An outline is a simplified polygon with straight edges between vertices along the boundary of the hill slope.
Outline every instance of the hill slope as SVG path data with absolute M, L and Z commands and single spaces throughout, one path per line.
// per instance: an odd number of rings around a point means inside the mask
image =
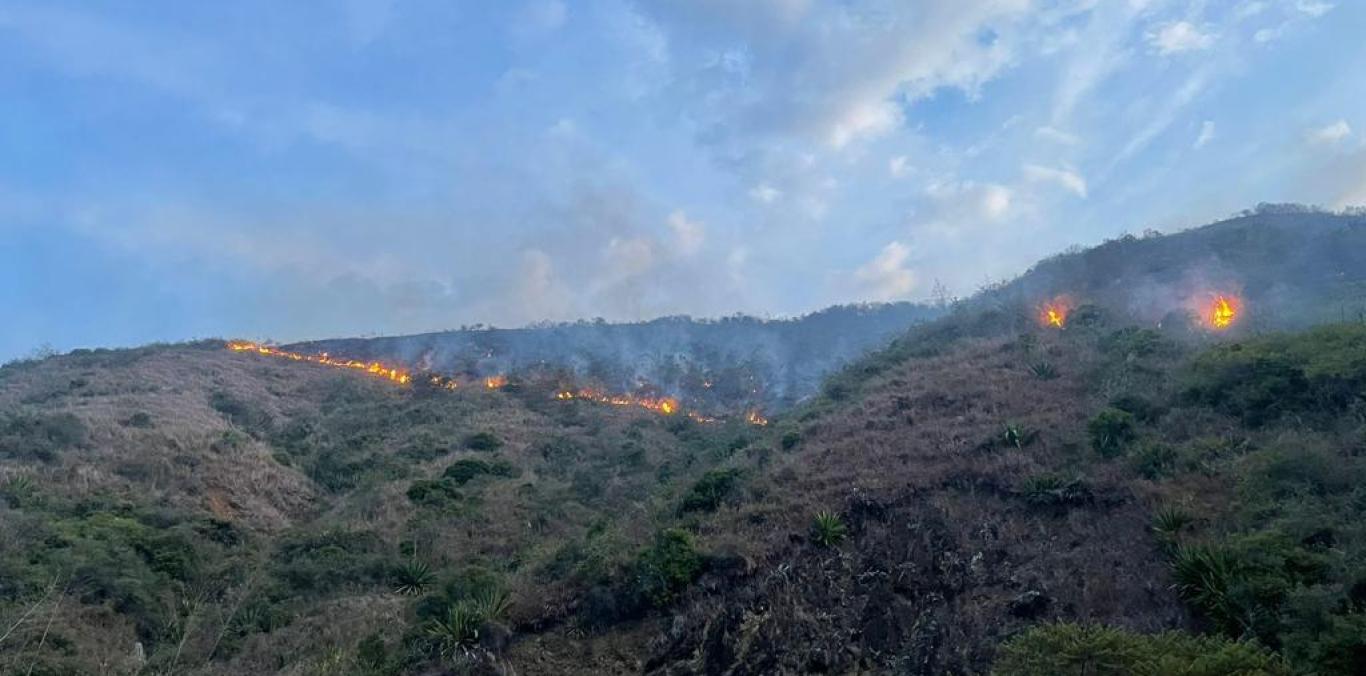
M 1286 228 L 1307 239 L 1360 236 L 1362 225 L 1347 218 L 1310 232 L 1264 214 L 1198 231 L 1178 246 L 1163 238 L 1117 242 L 1045 263 L 1021 280 L 983 294 L 836 374 L 818 395 L 759 428 L 737 420 L 708 423 L 638 408 L 557 399 L 551 383 L 518 378 L 502 389 L 405 387 L 355 371 L 227 351 L 221 342 L 78 353 L 0 368 L 0 670 L 39 673 L 498 673 L 987 673 L 1083 673 L 1067 656 L 1109 650 L 1124 672 L 1359 674 L 1366 660 L 1366 497 L 1366 327 L 1347 325 L 1265 336 L 1252 320 L 1218 333 L 1148 313 L 1102 274 L 1189 277 L 1194 269 L 1142 263 L 1143 256 L 1200 249 L 1192 242 L 1269 240 Z M 1258 318 L 1287 290 L 1344 289 L 1359 269 L 1315 276 L 1300 262 L 1284 270 L 1247 269 L 1255 255 L 1222 250 L 1248 274 L 1239 292 Z M 1063 269 L 1078 303 L 1064 329 L 1039 325 L 1036 299 L 1060 291 L 1039 281 Z

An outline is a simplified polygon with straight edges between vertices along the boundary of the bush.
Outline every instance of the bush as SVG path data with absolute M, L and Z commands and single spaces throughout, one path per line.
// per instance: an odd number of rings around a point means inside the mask
M 785 451 L 791 450 L 796 447 L 801 440 L 801 434 L 793 429 L 784 433 L 780 439 L 780 448 Z
M 812 536 L 814 541 L 822 547 L 834 547 L 844 540 L 847 534 L 847 528 L 841 519 L 837 514 L 827 511 L 819 511 L 814 516 L 812 526 Z
M 27 459 L 49 462 L 55 461 L 57 452 L 84 446 L 88 436 L 87 428 L 81 419 L 70 413 L 52 414 L 19 414 L 6 417 L 0 424 L 0 455 L 18 459 Z
M 430 566 L 420 561 L 410 560 L 396 567 L 393 574 L 393 588 L 396 593 L 407 596 L 421 596 L 433 582 L 435 578 Z
M 436 480 L 418 480 L 413 482 L 406 492 L 406 496 L 414 504 L 437 507 L 460 501 L 463 497 L 454 481 L 447 479 L 438 479 Z
M 1134 469 L 1143 477 L 1152 480 L 1160 479 L 1169 475 L 1176 469 L 1178 460 L 1178 452 L 1169 445 L 1161 443 L 1149 443 L 1142 446 L 1133 456 Z
M 1038 474 L 1025 479 L 1018 491 L 1028 503 L 1040 506 L 1071 506 L 1083 504 L 1090 501 L 1091 493 L 1080 478 L 1068 478 L 1055 474 Z
M 1031 365 L 1029 369 L 1032 375 L 1039 380 L 1052 380 L 1059 377 L 1059 373 L 1055 365 L 1050 362 L 1042 361 Z
M 650 604 L 660 608 L 667 605 L 702 572 L 703 558 L 696 552 L 691 534 L 679 529 L 667 529 L 657 534 L 652 545 L 640 553 L 636 561 L 633 572 L 634 586 L 637 594 Z
M 1299 335 L 1276 336 L 1218 347 L 1201 354 L 1191 365 L 1184 393 L 1188 401 L 1210 406 L 1240 418 L 1246 425 L 1258 427 L 1293 413 L 1310 414 L 1323 419 L 1330 419 L 1354 404 L 1358 393 L 1366 388 L 1366 360 L 1359 358 L 1366 348 L 1366 326 L 1356 325 L 1324 326 Z
M 733 493 L 738 483 L 740 472 L 735 469 L 719 469 L 706 472 L 691 488 L 683 498 L 679 509 L 680 513 L 695 512 L 713 512 L 721 505 L 723 501 Z
M 1290 671 L 1277 656 L 1257 644 L 1214 637 L 1201 637 L 1179 632 L 1145 635 L 1103 626 L 1058 623 L 1033 627 L 1003 645 L 993 671 L 998 676 L 1210 676 L 1289 676 Z
M 470 435 L 464 439 L 464 443 L 465 447 L 471 450 L 483 452 L 492 452 L 501 448 L 503 444 L 502 440 L 491 432 L 483 431 Z
M 496 460 L 491 462 L 475 458 L 464 458 L 453 463 L 444 470 L 443 477 L 451 481 L 457 486 L 463 485 L 480 476 L 492 476 L 508 478 L 513 478 L 520 475 L 520 471 L 505 460 Z
M 1133 414 L 1114 408 L 1107 408 L 1095 416 L 1088 424 L 1087 428 L 1092 447 L 1096 452 L 1105 457 L 1113 457 L 1122 453 L 1129 443 L 1133 441 L 1136 436 Z
M 273 426 L 273 419 L 266 411 L 229 392 L 220 390 L 211 394 L 209 404 L 232 424 L 254 437 L 259 438 L 270 432 Z

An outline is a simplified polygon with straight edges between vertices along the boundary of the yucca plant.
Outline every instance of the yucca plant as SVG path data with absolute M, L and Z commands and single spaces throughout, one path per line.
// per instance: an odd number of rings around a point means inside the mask
M 16 475 L 7 480 L 0 490 L 0 494 L 10 506 L 16 508 L 31 502 L 37 491 L 36 485 L 29 476 L 22 475 Z
M 411 560 L 395 568 L 394 574 L 394 591 L 400 595 L 411 596 L 418 596 L 423 594 L 432 583 L 435 577 L 429 565 L 423 562 L 415 560 Z
M 444 616 L 429 621 L 426 628 L 427 637 L 432 640 L 437 651 L 445 658 L 454 658 L 463 654 L 478 642 L 480 632 L 485 620 L 470 603 L 462 602 L 450 606 Z
M 485 621 L 499 620 L 507 611 L 510 605 L 510 595 L 504 590 L 494 587 L 490 587 L 482 590 L 473 596 L 467 603 Z
M 1049 380 L 1056 379 L 1059 375 L 1056 367 L 1051 362 L 1043 361 L 1031 365 L 1029 369 L 1032 375 L 1041 380 Z
M 813 539 L 820 545 L 826 547 L 832 547 L 840 543 L 847 535 L 847 528 L 839 516 L 831 512 L 822 510 L 816 513 L 813 520 Z
M 1252 610 L 1239 600 L 1239 591 L 1246 577 L 1237 555 L 1225 548 L 1205 545 L 1176 546 L 1173 552 L 1171 565 L 1175 582 L 1173 587 L 1182 599 L 1199 609 L 1224 631 L 1233 636 L 1242 635 L 1251 629 Z
M 1179 506 L 1169 505 L 1158 509 L 1154 515 L 1152 529 L 1157 534 L 1162 537 L 1174 539 L 1183 530 L 1194 522 L 1194 516 Z

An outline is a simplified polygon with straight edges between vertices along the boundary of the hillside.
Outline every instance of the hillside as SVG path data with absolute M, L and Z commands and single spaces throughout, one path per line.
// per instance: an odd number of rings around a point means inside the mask
M 1178 235 L 1119 241 L 1046 261 L 1018 280 L 984 292 L 830 376 L 817 394 L 756 427 L 737 415 L 713 422 L 582 399 L 558 399 L 554 381 L 514 377 L 502 388 L 403 386 L 359 371 L 228 350 L 219 342 L 76 353 L 0 368 L 0 673 L 566 674 L 978 673 L 1354 674 L 1366 668 L 1366 336 L 1366 326 L 1350 322 L 1303 329 L 1361 304 L 1357 241 L 1366 225 L 1346 216 L 1276 212 L 1251 215 Z M 1236 296 L 1241 313 L 1229 328 L 1213 331 L 1185 301 L 1213 289 Z M 1062 328 L 1040 322 L 1039 304 L 1062 293 L 1071 296 Z
M 881 347 L 908 328 L 942 314 L 942 309 L 910 303 L 836 306 L 793 319 L 766 320 L 742 315 L 709 321 L 677 316 L 639 323 L 614 324 L 600 321 L 548 325 L 518 329 L 481 328 L 397 337 L 325 340 L 283 346 L 305 354 L 324 352 L 356 359 L 402 364 L 439 373 L 473 377 L 564 375 L 578 383 L 616 393 L 646 392 L 674 397 L 712 415 L 753 408 L 777 411 L 817 392 L 823 377 L 869 351 Z

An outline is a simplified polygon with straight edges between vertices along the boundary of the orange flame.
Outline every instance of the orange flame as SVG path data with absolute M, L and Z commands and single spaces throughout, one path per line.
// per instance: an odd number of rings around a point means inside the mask
M 1235 297 L 1218 293 L 1211 301 L 1206 309 L 1205 320 L 1210 327 L 1215 330 L 1224 330 L 1230 327 L 1238 318 L 1241 308 L 1241 302 Z
M 484 382 L 486 389 L 499 389 L 503 387 L 507 384 L 507 378 L 503 375 L 496 375 L 485 378 Z
M 1046 328 L 1063 328 L 1074 305 L 1071 299 L 1066 296 L 1058 296 L 1042 304 L 1039 309 L 1039 323 Z
M 752 425 L 760 426 L 764 426 L 768 425 L 769 420 L 761 415 L 758 410 L 750 410 L 746 415 L 746 422 Z
M 306 355 L 278 349 L 270 346 L 247 341 L 233 341 L 228 343 L 228 349 L 234 352 L 251 352 L 263 355 L 295 361 L 315 363 L 335 367 L 353 369 L 399 384 L 406 385 L 411 381 L 411 374 L 405 369 L 387 366 L 379 362 L 367 362 L 355 360 L 334 358 L 325 353 L 314 355 Z

